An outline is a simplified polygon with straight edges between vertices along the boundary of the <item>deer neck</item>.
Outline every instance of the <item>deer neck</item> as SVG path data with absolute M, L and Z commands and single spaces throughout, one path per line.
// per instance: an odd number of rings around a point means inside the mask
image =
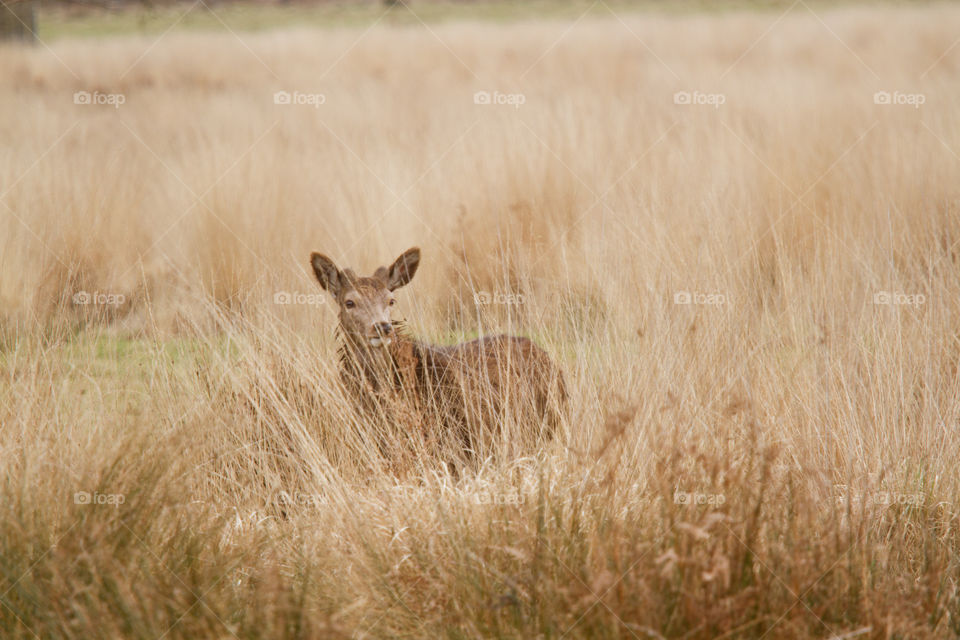
M 361 337 L 357 337 L 340 330 L 341 346 L 341 365 L 351 373 L 362 376 L 377 389 L 391 385 L 396 369 L 396 356 L 406 339 L 398 335 L 394 335 L 389 345 L 371 346 L 367 340 Z

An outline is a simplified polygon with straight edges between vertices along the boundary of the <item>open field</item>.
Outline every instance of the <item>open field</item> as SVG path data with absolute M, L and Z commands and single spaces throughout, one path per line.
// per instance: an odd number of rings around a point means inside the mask
M 287 27 L 251 32 L 208 28 L 87 38 L 66 28 L 44 45 L 0 49 L 0 637 L 49 638 L 956 638 L 960 630 L 960 170 L 958 5 L 823 8 L 800 3 L 787 10 L 650 13 L 604 8 L 541 20 L 367 21 L 361 25 Z M 413 333 L 444 344 L 492 331 L 531 335 L 565 368 L 572 413 L 553 442 L 518 452 L 509 442 L 458 476 L 401 430 L 389 434 L 403 455 L 382 457 L 370 425 L 353 413 L 337 384 L 335 310 L 309 271 L 311 250 L 368 273 L 414 244 L 424 251 L 417 278 L 396 294 Z
M 156 36 L 168 31 L 202 31 L 230 29 L 242 32 L 269 30 L 295 26 L 320 27 L 367 27 L 374 22 L 385 25 L 406 26 L 462 21 L 509 23 L 521 20 L 545 20 L 573 22 L 580 17 L 604 17 L 638 11 L 654 11 L 664 14 L 712 13 L 744 10 L 773 12 L 774 19 L 795 4 L 790 0 L 606 0 L 602 3 L 592 0 L 485 0 L 481 1 L 437 0 L 396 1 L 392 6 L 377 0 L 353 2 L 289 2 L 274 4 L 263 2 L 216 2 L 209 0 L 182 0 L 171 2 L 117 4 L 112 10 L 104 10 L 93 5 L 49 2 L 39 7 L 39 36 L 46 41 L 63 37 L 81 37 L 136 34 Z M 836 5 L 833 0 L 806 0 L 806 6 L 818 11 Z M 895 7 L 895 0 L 884 0 Z M 921 4 L 924 0 L 909 0 Z

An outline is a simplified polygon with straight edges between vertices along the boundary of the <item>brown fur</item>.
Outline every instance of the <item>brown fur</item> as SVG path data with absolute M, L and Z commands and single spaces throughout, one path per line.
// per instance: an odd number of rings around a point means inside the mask
M 380 267 L 371 278 L 358 278 L 349 270 L 340 271 L 327 257 L 314 253 L 310 260 L 319 281 L 336 299 L 340 309 L 341 377 L 346 387 L 366 413 L 390 417 L 418 430 L 427 442 L 455 444 L 471 456 L 483 452 L 500 435 L 511 445 L 530 436 L 551 436 L 560 421 L 566 396 L 562 373 L 543 350 L 528 338 L 504 335 L 490 336 L 451 346 L 432 345 L 409 337 L 402 324 L 388 319 L 393 300 L 391 291 L 410 282 L 419 264 L 419 248 L 404 252 L 390 268 Z M 522 428 L 522 432 L 504 431 L 507 426 Z M 376 343 L 384 337 L 389 337 L 389 345 Z

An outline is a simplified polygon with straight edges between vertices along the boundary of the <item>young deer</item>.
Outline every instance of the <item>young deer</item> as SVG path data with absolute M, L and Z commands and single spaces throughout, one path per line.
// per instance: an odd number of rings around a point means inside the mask
M 333 296 L 339 307 L 339 328 L 341 377 L 349 392 L 360 402 L 362 408 L 419 428 L 426 441 L 455 443 L 470 457 L 483 453 L 480 449 L 491 442 L 491 436 L 506 435 L 505 424 L 521 428 L 523 436 L 551 436 L 561 418 L 566 397 L 562 373 L 541 348 L 527 338 L 503 335 L 485 337 L 452 346 L 437 346 L 415 340 L 404 332 L 402 323 L 390 319 L 395 300 L 393 292 L 409 283 L 419 267 L 420 249 L 412 248 L 401 254 L 389 268 L 379 267 L 371 277 L 357 277 L 351 269 L 340 270 L 328 257 L 313 252 L 310 263 L 321 286 Z

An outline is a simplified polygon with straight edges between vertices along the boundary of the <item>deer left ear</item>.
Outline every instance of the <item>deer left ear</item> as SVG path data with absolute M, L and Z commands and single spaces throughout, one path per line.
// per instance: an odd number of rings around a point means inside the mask
M 406 251 L 398 257 L 385 274 L 385 279 L 388 289 L 392 291 L 409 283 L 412 279 L 419 265 L 420 257 L 420 252 L 419 248 L 415 247 Z
M 315 252 L 311 254 L 311 265 L 314 271 L 316 277 L 322 288 L 330 292 L 336 299 L 340 295 L 344 282 L 344 276 L 331 259 L 324 255 Z

